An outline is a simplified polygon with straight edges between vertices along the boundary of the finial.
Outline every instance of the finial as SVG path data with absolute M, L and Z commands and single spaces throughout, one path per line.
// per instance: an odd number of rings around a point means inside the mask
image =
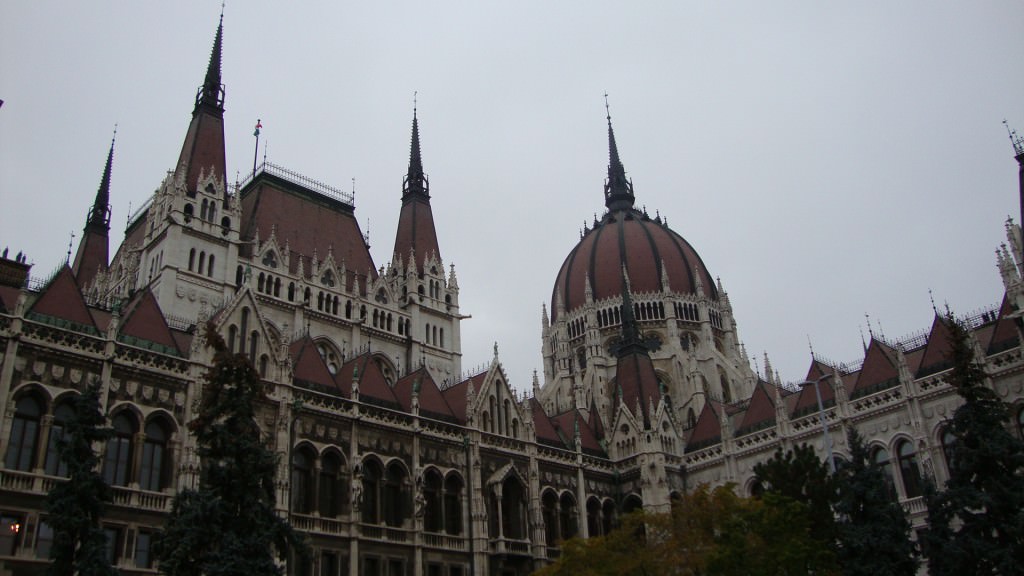
M 812 359 L 812 360 L 816 360 L 812 342 L 809 334 L 807 334 L 807 340 L 809 349 Z
M 414 91 L 414 117 L 415 117 L 417 113 L 418 103 L 418 91 Z
M 606 118 L 608 122 L 608 123 L 610 127 L 610 110 L 607 91 L 605 91 L 604 96 L 606 111 Z
M 1009 126 L 1007 121 L 1004 118 L 1003 123 L 1006 128 L 1016 156 L 1024 155 L 1024 137 L 1018 136 L 1016 130 L 1012 130 Z
M 928 292 L 933 311 L 938 316 L 938 312 L 934 298 L 932 289 L 929 288 Z
M 67 255 L 66 262 L 70 265 L 70 260 L 72 249 L 73 243 L 75 236 L 74 232 L 71 232 L 70 235 L 68 247 L 67 251 Z

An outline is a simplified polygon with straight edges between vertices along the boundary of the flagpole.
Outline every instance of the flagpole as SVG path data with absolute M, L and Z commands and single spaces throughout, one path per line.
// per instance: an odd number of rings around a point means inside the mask
M 252 174 L 254 178 L 255 177 L 257 165 L 258 153 L 258 147 L 260 131 L 261 127 L 262 127 L 260 118 L 259 120 L 258 118 L 254 133 L 255 139 L 254 157 Z

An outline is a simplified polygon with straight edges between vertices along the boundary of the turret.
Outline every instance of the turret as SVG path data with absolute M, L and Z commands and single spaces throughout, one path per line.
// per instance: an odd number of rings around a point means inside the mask
M 427 260 L 435 256 L 438 262 L 442 262 L 430 204 L 429 181 L 423 170 L 420 147 L 417 113 L 414 108 L 408 172 L 403 181 L 402 205 L 393 253 L 396 260 L 414 254 L 416 261 L 405 262 L 406 266 L 416 265 L 422 272 L 428 270 Z M 438 273 L 443 277 L 443 270 Z

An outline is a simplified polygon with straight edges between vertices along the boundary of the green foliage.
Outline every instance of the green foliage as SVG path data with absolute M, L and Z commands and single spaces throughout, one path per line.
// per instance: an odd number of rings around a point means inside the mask
M 766 493 L 772 493 L 805 504 L 808 509 L 811 534 L 824 546 L 830 548 L 834 545 L 837 536 L 835 519 L 832 507 L 837 500 L 837 485 L 826 464 L 817 457 L 813 449 L 804 443 L 784 452 L 780 446 L 768 461 L 758 464 L 754 468 L 755 478 L 760 482 Z
M 83 576 L 101 576 L 116 575 L 117 571 L 107 562 L 106 539 L 100 523 L 105 503 L 110 500 L 110 488 L 98 472 L 99 457 L 92 447 L 110 437 L 111 430 L 105 426 L 105 418 L 100 409 L 99 394 L 100 384 L 96 382 L 89 385 L 84 392 L 71 400 L 72 414 L 65 424 L 64 435 L 56 442 L 60 458 L 67 465 L 68 477 L 66 481 L 56 483 L 47 496 L 44 507 L 47 514 L 47 522 L 53 530 L 54 538 L 51 550 L 52 561 L 45 574 L 52 576 L 62 576 L 77 573 Z
M 868 450 L 856 428 L 848 429 L 848 442 L 851 452 L 850 462 L 837 472 L 838 498 L 835 507 L 839 545 L 837 554 L 844 576 L 912 576 L 917 573 L 918 564 L 916 547 L 911 539 L 911 527 L 902 509 L 890 491 L 882 471 L 869 457 Z
M 1024 445 L 1006 429 L 1010 414 L 1008 407 L 986 383 L 987 375 L 975 358 L 968 327 L 948 312 L 945 321 L 950 330 L 952 370 L 949 380 L 965 402 L 955 412 L 949 428 L 955 438 L 951 453 L 950 478 L 942 492 L 928 491 L 927 498 L 930 529 L 926 537 L 930 572 L 934 576 L 984 574 L 1019 574 L 1024 562 Z
M 274 551 L 282 558 L 291 550 L 303 555 L 308 553 L 305 544 L 287 522 L 275 513 L 274 477 L 277 461 L 275 456 L 261 441 L 254 408 L 262 396 L 260 377 L 246 357 L 229 353 L 221 337 L 208 325 L 205 336 L 215 352 L 213 364 L 206 376 L 197 416 L 188 424 L 197 441 L 197 451 L 202 463 L 198 490 L 185 489 L 176 496 L 158 550 L 161 571 L 171 576 L 273 576 L 282 573 L 275 561 Z
M 621 526 L 607 535 L 586 540 L 574 539 L 565 543 L 558 561 L 537 572 L 542 576 L 661 576 L 772 576 L 788 574 L 834 574 L 832 554 L 811 537 L 808 510 L 802 503 L 772 494 L 760 499 L 743 498 L 734 494 L 732 486 L 722 486 L 711 490 L 706 485 L 683 497 L 671 513 L 658 514 L 638 513 L 626 517 Z

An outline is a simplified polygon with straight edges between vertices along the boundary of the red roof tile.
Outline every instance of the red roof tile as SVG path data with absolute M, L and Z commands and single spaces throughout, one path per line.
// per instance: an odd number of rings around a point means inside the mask
M 366 274 L 376 280 L 377 272 L 351 206 L 332 198 L 310 191 L 267 173 L 261 173 L 242 193 L 243 222 L 241 232 L 243 238 L 254 238 L 258 230 L 261 237 L 267 239 L 273 230 L 281 247 L 287 246 L 290 251 L 289 268 L 293 274 L 298 268 L 299 255 L 302 257 L 306 275 L 311 275 L 310 258 L 316 253 L 318 259 L 324 260 L 330 251 L 340 268 L 343 261 L 347 272 L 346 286 L 350 288 L 358 276 L 360 292 L 365 293 Z
M 455 415 L 439 388 L 426 368 L 421 368 L 397 381 L 393 391 L 404 411 L 411 412 L 412 407 L 412 390 L 414 383 L 418 380 L 420 384 L 419 399 L 420 412 L 422 416 L 437 418 L 444 420 L 457 420 Z
M 290 344 L 289 351 L 293 365 L 293 376 L 295 380 L 309 383 L 336 391 L 346 398 L 350 396 L 350 389 L 337 384 L 334 377 L 330 373 L 313 340 L 308 335 Z
M 722 408 L 713 401 L 708 401 L 705 405 L 687 441 L 687 452 L 692 451 L 721 442 L 721 425 L 719 414 Z
M 763 383 L 759 383 L 755 387 L 749 403 L 742 420 L 737 429 L 737 434 L 741 434 L 754 431 L 769 426 L 775 422 L 775 405 L 773 396 L 774 392 L 769 393 L 768 385 Z
M 73 329 L 80 329 L 98 334 L 98 330 L 82 296 L 81 291 L 70 268 L 65 265 L 43 290 L 41 295 L 30 308 L 29 313 L 39 314 L 48 317 L 62 320 L 72 323 Z
M 179 353 L 177 342 L 173 337 L 159 306 L 155 298 L 149 288 L 141 291 L 125 306 L 121 323 L 119 330 L 119 334 L 158 344 Z
M 891 380 L 898 379 L 898 371 L 895 360 L 895 351 L 885 344 L 873 338 L 867 350 L 864 362 L 857 379 L 855 385 L 850 394 L 851 398 L 895 385 Z

